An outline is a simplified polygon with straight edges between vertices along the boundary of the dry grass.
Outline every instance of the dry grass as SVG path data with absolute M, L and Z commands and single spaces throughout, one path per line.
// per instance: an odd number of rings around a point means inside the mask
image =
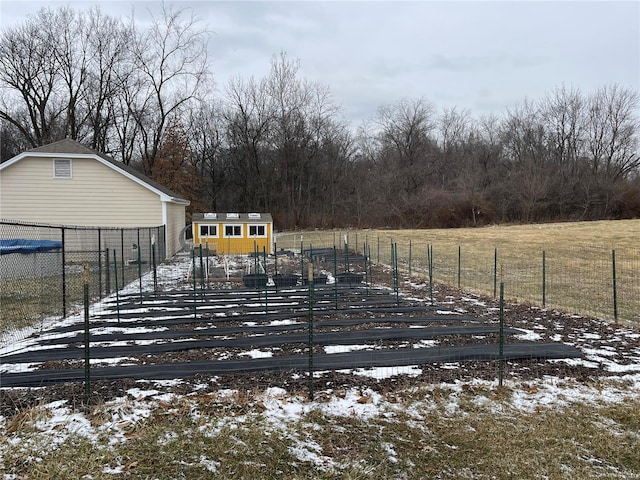
M 5 448 L 0 470 L 11 478 L 49 479 L 104 478 L 164 479 L 199 478 L 366 479 L 443 478 L 506 479 L 510 478 L 599 479 L 639 478 L 640 472 L 640 435 L 640 401 L 603 405 L 576 404 L 563 408 L 541 408 L 529 414 L 510 405 L 508 392 L 494 390 L 468 391 L 456 399 L 458 408 L 451 412 L 452 393 L 446 387 L 437 391 L 395 392 L 379 415 L 372 418 L 329 415 L 318 409 L 312 409 L 295 420 L 280 422 L 263 413 L 265 407 L 258 401 L 248 399 L 239 407 L 231 397 L 226 403 L 204 398 L 191 401 L 183 399 L 160 405 L 148 417 L 126 427 L 126 440 L 113 444 L 107 435 L 93 439 L 71 434 L 60 444 L 37 435 L 36 414 L 21 418 L 19 430 L 7 433 L 14 447 Z
M 321 231 L 282 233 L 277 236 L 278 248 L 300 249 L 301 238 L 305 246 L 330 247 L 336 244 L 341 249 L 346 235 L 350 247 L 361 251 L 366 243 L 373 262 L 390 263 L 390 246 L 393 241 L 397 246 L 400 268 L 413 274 L 427 275 L 427 249 L 431 247 L 434 280 L 492 296 L 500 282 L 504 282 L 506 298 L 543 305 L 561 310 L 610 319 L 614 319 L 613 272 L 612 250 L 615 250 L 618 320 L 640 323 L 640 220 L 582 222 L 458 229 Z M 543 251 L 545 259 L 545 277 L 543 293 Z

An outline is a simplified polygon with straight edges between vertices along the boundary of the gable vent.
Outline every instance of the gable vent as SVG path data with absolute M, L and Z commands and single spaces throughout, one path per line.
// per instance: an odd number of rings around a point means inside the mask
M 54 178 L 72 178 L 71 161 L 70 159 L 53 159 Z

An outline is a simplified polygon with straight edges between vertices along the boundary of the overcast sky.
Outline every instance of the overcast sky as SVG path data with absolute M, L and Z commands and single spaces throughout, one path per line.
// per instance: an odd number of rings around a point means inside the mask
M 371 118 L 379 106 L 405 98 L 426 98 L 439 109 L 453 107 L 469 110 L 475 117 L 489 113 L 500 114 L 527 98 L 535 100 L 563 85 L 589 93 L 598 87 L 613 83 L 640 91 L 640 1 L 534 1 L 418 1 L 412 2 L 352 1 L 259 2 L 241 1 L 169 1 L 165 4 L 193 9 L 211 32 L 210 52 L 218 89 L 222 90 L 231 76 L 262 77 L 268 73 L 272 56 L 284 50 L 290 59 L 300 59 L 301 73 L 306 78 L 328 86 L 346 119 L 353 124 Z M 121 17 L 133 16 L 138 22 L 148 19 L 149 11 L 157 12 L 159 3 L 139 1 L 24 1 L 0 0 L 0 27 L 5 28 L 20 22 L 43 6 L 57 7 L 65 4 L 82 10 L 98 3 L 105 14 Z

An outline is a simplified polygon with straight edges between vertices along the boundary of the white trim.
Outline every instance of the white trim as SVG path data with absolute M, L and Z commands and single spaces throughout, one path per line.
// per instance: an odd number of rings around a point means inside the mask
M 223 238 L 244 238 L 243 224 L 231 223 L 224 223 L 223 226 Z M 227 227 L 240 227 L 240 235 L 227 235 L 226 231 Z
M 247 237 L 250 238 L 267 238 L 267 234 L 268 230 L 267 228 L 267 224 L 247 224 Z M 252 235 L 251 233 L 251 229 L 254 228 L 257 230 L 261 226 L 264 230 L 264 234 L 259 234 L 257 233 Z
M 219 224 L 215 223 L 201 223 L 197 222 L 198 232 L 198 238 L 202 239 L 203 238 L 219 238 Z M 208 227 L 210 232 L 210 227 L 215 227 L 216 231 L 216 235 L 211 235 L 209 234 L 203 235 L 200 229 L 205 226 Z
M 166 201 L 162 201 L 161 203 L 162 209 L 162 225 L 166 228 L 168 225 L 168 206 Z

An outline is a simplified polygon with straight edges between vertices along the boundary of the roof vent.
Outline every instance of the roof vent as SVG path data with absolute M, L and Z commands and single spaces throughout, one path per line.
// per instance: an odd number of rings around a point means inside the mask
M 217 218 L 217 214 L 215 213 L 204 213 L 204 218 L 207 219 L 215 219 Z
M 253 219 L 259 219 L 261 218 L 261 214 L 259 213 L 248 213 L 248 218 Z
M 239 213 L 227 213 L 226 216 L 227 219 L 238 219 L 239 217 Z

